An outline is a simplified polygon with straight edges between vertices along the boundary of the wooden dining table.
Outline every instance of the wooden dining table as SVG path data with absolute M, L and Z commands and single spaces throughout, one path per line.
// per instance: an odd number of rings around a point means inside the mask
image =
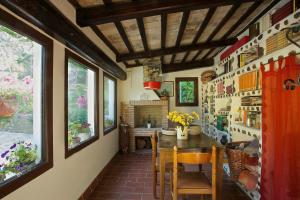
M 212 145 L 216 145 L 217 149 L 217 200 L 221 200 L 222 196 L 222 192 L 223 170 L 223 166 L 224 148 L 221 144 L 217 143 L 214 139 L 202 133 L 199 135 L 189 135 L 189 138 L 186 140 L 177 140 L 176 135 L 174 136 L 165 135 L 159 132 L 158 137 L 158 143 L 160 166 L 160 199 L 163 200 L 165 195 L 165 167 L 166 163 L 173 161 L 173 147 L 176 146 L 180 150 L 187 150 L 208 151 L 212 149 Z

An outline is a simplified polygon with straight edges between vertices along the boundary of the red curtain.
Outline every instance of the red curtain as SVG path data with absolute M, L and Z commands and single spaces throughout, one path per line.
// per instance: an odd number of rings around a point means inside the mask
M 268 65 L 262 67 L 263 108 L 262 117 L 263 124 L 262 129 L 263 132 L 262 159 L 261 190 L 261 200 L 300 200 L 300 86 L 295 88 L 294 90 L 286 90 L 284 87 L 284 80 L 291 79 L 298 83 L 298 79 L 300 75 L 300 65 L 296 63 L 296 55 L 291 55 L 275 62 L 271 61 Z M 263 69 L 269 67 L 271 69 L 267 71 Z

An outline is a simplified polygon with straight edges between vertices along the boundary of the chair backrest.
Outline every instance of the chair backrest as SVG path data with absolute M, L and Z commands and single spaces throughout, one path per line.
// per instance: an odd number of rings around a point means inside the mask
M 210 164 L 216 163 L 216 147 L 217 146 L 213 145 L 211 151 L 206 152 L 194 151 L 178 151 L 177 147 L 175 145 L 174 148 L 173 162 L 177 164 L 179 163 L 186 164 L 199 164 L 212 163 Z
M 203 152 L 195 151 L 191 152 L 183 151 L 178 151 L 177 147 L 175 146 L 174 145 L 173 158 L 173 186 L 176 191 L 177 185 L 178 165 L 178 163 L 187 164 L 202 164 L 211 163 L 212 165 L 212 183 L 213 197 L 215 197 L 216 191 L 216 184 L 217 164 L 217 152 L 216 147 L 217 146 L 213 145 L 210 152 Z

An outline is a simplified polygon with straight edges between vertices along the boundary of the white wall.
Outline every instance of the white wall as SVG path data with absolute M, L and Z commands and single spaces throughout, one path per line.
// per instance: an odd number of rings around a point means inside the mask
M 64 143 L 64 87 L 62 87 L 64 84 L 64 46 L 60 43 L 54 40 L 53 71 L 53 143 L 53 168 L 6 196 L 3 200 L 25 200 L 29 199 L 34 200 L 76 200 L 85 190 L 103 168 L 118 151 L 118 128 L 105 136 L 103 134 L 103 102 L 102 98 L 103 82 L 103 76 L 102 71 L 100 68 L 99 85 L 99 92 L 100 96 L 99 109 L 100 139 L 68 158 L 65 160 Z M 118 102 L 118 117 L 120 107 Z M 8 11 L 7 9 L 0 5 L 0 7 Z
M 120 81 L 120 101 L 124 102 L 128 102 L 130 100 L 140 100 L 140 96 L 145 93 L 148 97 L 149 100 L 157 100 L 159 99 L 155 93 L 151 90 L 145 90 L 143 86 L 143 67 L 130 68 L 132 69 L 127 70 L 128 77 L 126 81 Z M 201 87 L 202 85 L 200 77 L 203 72 L 212 68 L 208 67 L 209 68 L 202 68 L 191 70 L 182 71 L 169 73 L 163 75 L 163 81 L 174 81 L 174 90 L 175 90 L 175 77 L 198 77 L 199 101 L 199 106 L 193 107 L 175 107 L 175 100 L 176 90 L 174 93 L 174 97 L 169 97 L 169 110 L 171 111 L 175 110 L 185 112 L 192 113 L 190 112 L 195 111 L 201 114 L 201 102 L 202 92 Z M 200 120 L 195 123 L 200 124 Z

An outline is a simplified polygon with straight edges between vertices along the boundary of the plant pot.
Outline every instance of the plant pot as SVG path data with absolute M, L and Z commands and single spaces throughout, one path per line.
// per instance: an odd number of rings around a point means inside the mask
M 160 100 L 168 100 L 168 96 L 162 96 L 161 95 Z
M 88 133 L 79 133 L 78 136 L 80 139 L 80 141 L 84 141 L 88 139 L 90 136 L 90 134 Z
M 151 128 L 151 123 L 147 123 L 147 128 L 151 129 L 149 128 Z
M 5 174 L 0 174 L 0 182 L 3 182 L 5 180 L 6 176 Z
M 72 138 L 73 142 L 73 144 L 77 144 L 80 143 L 81 139 L 81 138 L 77 136 Z
M 177 126 L 176 128 L 177 134 L 177 139 L 180 140 L 187 140 L 188 138 L 188 134 L 189 130 L 187 126 L 185 126 L 184 125 L 183 130 L 181 126 Z

